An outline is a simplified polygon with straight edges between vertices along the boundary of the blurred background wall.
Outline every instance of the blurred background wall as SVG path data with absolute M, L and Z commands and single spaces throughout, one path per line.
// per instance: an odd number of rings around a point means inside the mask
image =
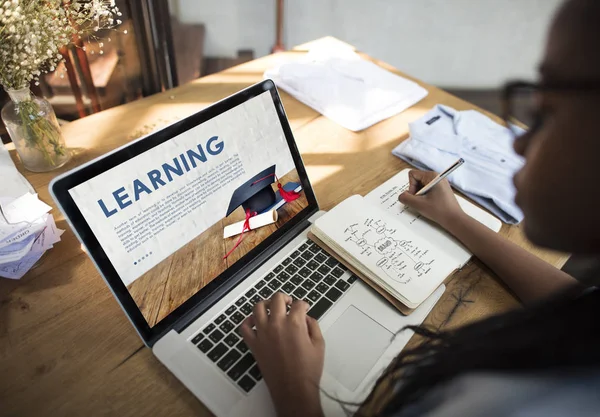
M 534 78 L 552 15 L 563 0 L 286 0 L 284 6 L 284 43 L 289 47 L 323 36 L 332 35 L 352 44 L 361 50 L 429 83 L 446 88 L 467 89 L 493 89 L 508 78 Z M 253 49 L 255 57 L 268 54 L 274 42 L 275 26 L 275 0 L 169 0 L 172 15 L 183 23 L 203 23 L 206 29 L 204 44 L 204 56 L 235 57 L 240 49 Z

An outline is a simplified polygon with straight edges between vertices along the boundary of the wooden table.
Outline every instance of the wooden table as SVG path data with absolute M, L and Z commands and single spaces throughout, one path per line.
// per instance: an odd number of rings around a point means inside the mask
M 45 256 L 42 263 L 19 281 L 0 279 L 0 416 L 59 416 L 112 415 L 121 417 L 146 415 L 207 416 L 211 414 L 144 346 L 57 209 L 53 213 L 60 228 L 67 230 L 61 242 Z M 282 92 L 284 105 L 321 207 L 327 210 L 352 193 L 364 194 L 406 167 L 405 163 L 391 154 L 392 148 L 408 137 L 408 122 L 415 120 L 439 102 L 461 110 L 471 109 L 475 106 L 415 79 L 429 91 L 428 97 L 403 113 L 357 133 L 348 131 Z M 73 159 L 63 168 L 51 173 L 24 172 L 12 149 L 11 154 L 42 200 L 53 205 L 46 186 L 54 176 L 103 154 L 137 137 L 174 120 L 180 119 L 262 79 L 262 72 L 281 60 L 301 57 L 312 43 L 296 47 L 293 51 L 268 56 L 195 81 L 172 90 L 101 112 L 69 124 L 63 128 L 67 144 L 74 154 Z M 475 259 L 452 279 L 444 296 L 427 319 L 427 324 L 440 328 L 459 326 L 473 320 L 517 306 L 517 301 L 487 269 Z M 504 226 L 501 233 L 559 268 L 567 260 L 565 255 L 539 250 L 525 241 L 519 227 Z M 363 56 L 392 71 L 400 73 L 382 62 Z

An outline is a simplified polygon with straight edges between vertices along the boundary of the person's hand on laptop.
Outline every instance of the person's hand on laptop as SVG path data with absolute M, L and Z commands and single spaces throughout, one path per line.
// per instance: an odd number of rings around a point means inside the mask
M 323 415 L 320 401 L 319 384 L 324 364 L 324 340 L 317 321 L 306 315 L 309 306 L 306 302 L 297 300 L 293 302 L 290 296 L 278 292 L 269 300 L 257 303 L 252 314 L 241 325 L 241 334 L 254 356 L 270 392 L 279 417 L 305 416 L 310 417 Z M 288 315 L 286 309 L 291 305 Z

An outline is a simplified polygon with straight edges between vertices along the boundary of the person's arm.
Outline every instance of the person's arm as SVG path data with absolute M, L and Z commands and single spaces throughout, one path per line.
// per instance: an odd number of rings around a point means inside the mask
M 320 396 L 319 384 L 323 372 L 325 343 L 317 321 L 306 314 L 309 306 L 305 301 L 294 300 L 289 296 L 277 291 L 270 300 L 258 302 L 254 307 L 253 312 L 241 325 L 241 335 L 253 354 L 270 392 L 276 412 L 278 417 L 323 417 Z M 291 305 L 288 315 L 286 309 Z
M 435 177 L 437 173 L 412 170 L 409 175 L 410 187 L 408 191 L 400 195 L 399 200 L 404 204 L 418 211 L 424 216 L 437 223 L 458 239 L 477 257 L 499 276 L 514 292 L 525 303 L 532 302 L 548 297 L 561 291 L 566 291 L 570 288 L 577 292 L 581 287 L 579 282 L 572 277 L 535 256 L 501 236 L 467 215 L 460 207 L 447 180 L 442 181 L 424 196 L 414 196 L 416 192 Z

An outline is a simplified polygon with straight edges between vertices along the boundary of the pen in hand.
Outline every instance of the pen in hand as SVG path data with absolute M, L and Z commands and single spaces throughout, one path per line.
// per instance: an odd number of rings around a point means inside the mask
M 415 195 L 420 196 L 424 195 L 432 189 L 436 185 L 440 182 L 447 177 L 464 163 L 464 159 L 461 158 L 453 164 L 448 168 L 439 174 L 430 182 L 418 191 Z

